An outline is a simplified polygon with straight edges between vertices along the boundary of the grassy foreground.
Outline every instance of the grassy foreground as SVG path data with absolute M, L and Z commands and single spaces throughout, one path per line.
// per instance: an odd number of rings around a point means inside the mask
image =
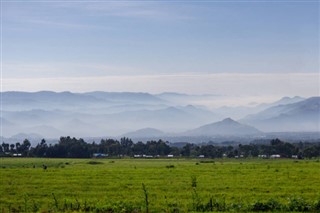
M 246 211 L 301 211 L 320 212 L 320 160 L 300 160 L 232 159 L 217 159 L 213 160 L 193 159 L 63 159 L 29 158 L 1 158 L 0 163 L 0 212 L 181 212 L 222 211 L 233 212 Z M 43 163 L 47 166 L 46 170 L 42 168 Z

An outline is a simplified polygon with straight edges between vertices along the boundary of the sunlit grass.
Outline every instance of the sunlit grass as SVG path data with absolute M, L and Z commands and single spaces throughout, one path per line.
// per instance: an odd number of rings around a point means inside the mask
M 193 209 L 195 192 L 199 200 L 207 202 L 211 197 L 215 200 L 223 201 L 227 204 L 238 203 L 249 205 L 258 201 L 265 202 L 272 198 L 287 205 L 289 199 L 295 197 L 303 198 L 307 202 L 312 203 L 320 200 L 320 162 L 315 160 L 268 160 L 256 159 L 240 160 L 218 159 L 202 162 L 197 159 L 78 159 L 1 158 L 0 163 L 1 182 L 0 189 L 0 201 L 1 209 L 7 211 L 12 208 L 18 210 L 38 211 L 59 208 L 71 204 L 76 205 L 101 207 L 121 202 L 133 206 L 141 211 L 145 210 L 144 192 L 141 185 L 144 184 L 148 193 L 150 211 L 172 211 L 177 208 L 183 212 Z M 196 188 L 192 183 L 192 178 L 196 178 Z M 42 168 L 43 164 L 47 165 L 47 170 Z

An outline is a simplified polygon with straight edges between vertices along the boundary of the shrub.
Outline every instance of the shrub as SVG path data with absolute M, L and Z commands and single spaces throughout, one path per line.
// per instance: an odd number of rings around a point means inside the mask
M 288 208 L 291 211 L 296 211 L 300 212 L 309 211 L 311 210 L 311 206 L 302 198 L 300 197 L 296 198 L 294 197 L 289 199 Z
M 215 163 L 215 161 L 211 160 L 207 160 L 209 161 L 200 161 L 200 163 Z
M 192 176 L 191 179 L 191 186 L 194 188 L 198 187 L 197 186 L 197 180 L 196 176 Z
M 313 209 L 316 211 L 320 212 L 320 199 L 314 203 Z
M 92 165 L 103 164 L 103 162 L 93 161 L 89 161 L 88 164 Z
M 281 210 L 282 208 L 282 204 L 278 202 L 279 201 L 272 199 L 270 199 L 266 202 L 262 202 L 258 201 L 256 202 L 252 205 L 252 209 L 250 210 L 255 211 L 270 211 Z

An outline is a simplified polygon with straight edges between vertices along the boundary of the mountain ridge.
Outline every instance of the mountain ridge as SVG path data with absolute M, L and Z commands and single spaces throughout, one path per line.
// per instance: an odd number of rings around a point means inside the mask
M 320 97 L 313 97 L 294 103 L 274 106 L 255 114 L 249 115 L 240 120 L 242 122 L 259 127 L 265 131 L 270 131 L 268 132 L 277 131 L 314 131 L 320 131 L 319 124 L 320 126 Z
M 2 92 L 2 117 L 3 133 L 5 137 L 21 133 L 29 134 L 36 132 L 46 137 L 50 136 L 59 137 L 59 134 L 68 135 L 93 137 L 122 135 L 135 129 L 154 128 L 164 132 L 170 132 L 170 136 L 175 136 L 206 124 L 219 121 L 226 117 L 232 117 L 236 121 L 243 125 L 245 124 L 265 132 L 294 131 L 310 132 L 319 131 L 319 97 L 306 98 L 298 97 L 284 97 L 263 107 L 272 106 L 260 111 L 256 108 L 237 107 L 230 110 L 241 110 L 246 116 L 241 119 L 230 114 L 226 116 L 222 113 L 205 105 L 207 98 L 218 97 L 213 95 L 193 95 L 174 93 L 162 93 L 166 96 L 170 96 L 172 102 L 160 98 L 155 95 L 148 93 L 122 92 L 95 92 L 81 93 L 45 91 L 33 92 L 15 92 Z M 221 133 L 226 134 L 225 130 L 221 127 Z M 227 105 L 225 112 L 230 112 Z M 231 120 L 225 120 L 224 123 L 231 122 Z M 88 94 L 95 94 L 96 98 Z M 253 114 L 249 116 L 249 112 Z M 213 134 L 209 132 L 205 134 Z
M 263 133 L 259 130 L 251 126 L 242 124 L 230 118 L 226 118 L 221 121 L 216 122 L 204 125 L 194 129 L 188 131 L 183 134 L 185 134 L 189 136 L 208 136 L 223 135 L 227 136 L 244 135 L 255 135 Z

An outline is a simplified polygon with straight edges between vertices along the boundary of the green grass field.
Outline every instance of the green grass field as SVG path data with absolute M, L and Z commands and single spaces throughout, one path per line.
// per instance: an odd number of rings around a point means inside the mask
M 235 212 L 244 211 L 272 210 L 281 211 L 303 211 L 320 212 L 320 160 L 298 160 L 234 159 L 206 159 L 81 159 L 11 158 L 1 158 L 0 163 L 0 211 L 5 212 L 133 212 L 166 212 L 231 211 Z M 45 171 L 42 167 L 43 163 L 49 167 Z

